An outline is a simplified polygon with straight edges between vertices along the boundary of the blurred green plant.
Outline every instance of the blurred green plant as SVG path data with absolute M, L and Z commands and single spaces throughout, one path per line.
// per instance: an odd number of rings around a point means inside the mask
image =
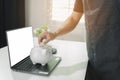
M 41 33 L 48 30 L 48 26 L 46 25 L 41 25 L 40 27 L 34 30 L 34 34 L 38 37 Z

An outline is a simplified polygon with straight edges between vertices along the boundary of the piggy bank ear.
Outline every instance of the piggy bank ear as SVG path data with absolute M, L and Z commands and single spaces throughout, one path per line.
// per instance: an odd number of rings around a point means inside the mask
M 43 49 L 41 52 L 42 55 L 46 55 L 46 49 Z

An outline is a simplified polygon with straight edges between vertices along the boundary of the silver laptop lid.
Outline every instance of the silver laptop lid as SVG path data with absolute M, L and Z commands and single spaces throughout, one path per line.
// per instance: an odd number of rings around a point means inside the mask
M 9 52 L 8 52 L 10 56 L 11 67 L 12 66 L 14 65 L 28 56 L 29 56 L 31 49 L 33 46 L 33 38 L 32 31 L 32 27 L 25 27 L 23 28 L 18 29 L 14 30 L 11 30 L 6 32 L 7 34 L 7 38 L 8 42 Z

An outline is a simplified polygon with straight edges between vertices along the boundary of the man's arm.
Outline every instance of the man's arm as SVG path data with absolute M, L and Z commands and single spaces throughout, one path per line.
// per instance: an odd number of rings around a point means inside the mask
M 64 21 L 62 25 L 60 25 L 58 29 L 53 32 L 46 31 L 42 33 L 41 34 L 38 38 L 39 45 L 40 44 L 42 44 L 40 43 L 45 44 L 51 40 L 55 39 L 57 37 L 65 34 L 71 31 L 75 28 L 83 14 L 84 13 L 80 12 L 73 11 L 71 15 Z
M 59 28 L 54 32 L 55 36 L 57 37 L 61 35 L 63 35 L 67 33 L 72 31 L 76 26 L 81 18 L 83 14 L 83 13 L 73 11 L 71 15 L 72 16 L 70 16 L 65 20 L 63 24 L 61 24 Z

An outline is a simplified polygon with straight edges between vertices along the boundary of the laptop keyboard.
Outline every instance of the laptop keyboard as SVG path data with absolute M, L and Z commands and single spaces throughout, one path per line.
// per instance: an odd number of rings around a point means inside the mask
M 29 55 L 28 57 L 18 63 L 14 66 L 12 67 L 18 70 L 29 71 L 33 71 L 40 70 L 46 72 L 48 71 L 47 65 L 44 66 L 44 67 L 39 64 L 33 65 L 32 60 L 31 62 Z

